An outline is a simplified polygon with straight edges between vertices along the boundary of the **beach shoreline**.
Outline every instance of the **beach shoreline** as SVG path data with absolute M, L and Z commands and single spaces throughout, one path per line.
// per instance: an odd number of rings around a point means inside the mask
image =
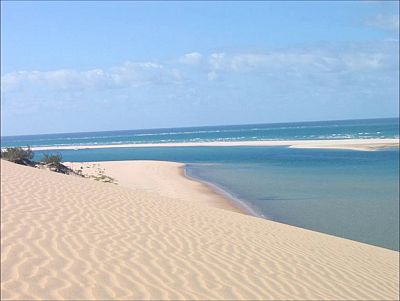
M 124 187 L 132 189 L 138 188 L 138 184 L 131 182 L 127 183 L 125 178 L 129 177 L 138 178 L 140 175 L 158 183 L 165 182 L 163 185 L 167 186 L 166 182 L 170 183 L 172 177 L 172 182 L 181 187 L 189 187 L 192 194 L 201 199 L 208 198 L 214 199 L 214 203 L 207 200 L 204 202 L 214 207 L 240 213 L 260 218 L 266 218 L 264 215 L 258 212 L 244 201 L 236 197 L 225 189 L 214 183 L 199 178 L 193 175 L 189 175 L 187 168 L 189 164 L 181 162 L 149 160 L 122 160 L 120 161 L 105 161 L 83 162 L 63 162 L 67 167 L 71 168 L 75 171 L 84 170 L 84 175 L 95 178 L 103 175 L 112 179 L 112 183 L 118 184 L 122 182 Z M 161 176 L 159 171 L 151 174 L 150 170 L 154 172 L 155 168 L 166 173 Z M 164 190 L 158 192 L 161 194 L 169 194 Z
M 30 147 L 34 151 L 59 150 L 75 150 L 88 149 L 111 148 L 135 148 L 158 147 L 223 147 L 246 146 L 256 147 L 275 146 L 279 146 L 293 148 L 307 148 L 330 149 L 342 149 L 364 151 L 374 151 L 387 148 L 399 148 L 399 138 L 374 138 L 372 139 L 348 139 L 326 140 L 268 140 L 246 141 L 223 141 L 201 142 L 152 143 L 143 143 L 137 144 L 133 143 L 127 144 L 109 144 L 75 145 Z
M 225 189 L 214 183 L 204 180 L 192 175 L 189 175 L 187 171 L 188 164 L 185 164 L 181 167 L 182 171 L 182 176 L 187 179 L 200 183 L 206 186 L 211 192 L 228 200 L 228 202 L 232 204 L 233 207 L 238 208 L 245 214 L 260 218 L 266 218 L 260 213 L 259 213 L 253 208 L 237 197 L 233 195 Z
M 221 188 L 215 185 L 187 175 L 185 170 L 186 164 L 181 162 L 146 160 L 128 160 L 126 161 L 109 161 L 87 162 L 63 162 L 66 166 L 71 168 L 76 171 L 83 170 L 82 175 L 98 177 L 104 175 L 113 179 L 116 184 L 133 190 L 146 188 L 145 189 L 167 196 L 183 200 L 191 196 L 196 198 L 198 202 L 214 207 L 257 217 L 261 217 L 247 205 L 231 196 Z M 158 184 L 158 188 L 154 187 Z

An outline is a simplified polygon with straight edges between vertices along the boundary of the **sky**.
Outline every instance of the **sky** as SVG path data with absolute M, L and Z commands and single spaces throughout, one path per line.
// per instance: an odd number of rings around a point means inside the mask
M 398 117 L 399 113 L 399 3 L 395 1 L 336 1 L 194 2 L 40 1 L 1 1 L 1 135 L 14 135 L 174 127 L 213 125 Z

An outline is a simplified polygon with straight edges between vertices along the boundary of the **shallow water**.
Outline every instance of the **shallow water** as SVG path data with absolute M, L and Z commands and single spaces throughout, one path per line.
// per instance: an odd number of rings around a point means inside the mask
M 300 151 L 294 152 L 290 149 L 284 158 L 270 158 L 256 162 L 227 163 L 205 166 L 198 164 L 190 164 L 187 168 L 189 175 L 216 184 L 236 197 L 243 200 L 261 215 L 269 219 L 301 227 L 384 247 L 395 250 L 399 250 L 399 200 L 398 151 L 376 152 L 324 151 Z M 268 151 L 263 155 L 267 156 Z

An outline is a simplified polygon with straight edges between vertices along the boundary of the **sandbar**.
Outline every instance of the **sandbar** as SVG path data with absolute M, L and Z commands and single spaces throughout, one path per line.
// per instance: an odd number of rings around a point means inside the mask
M 162 143 L 143 143 L 115 144 L 77 145 L 55 146 L 50 146 L 32 147 L 32 150 L 38 151 L 41 150 L 63 150 L 72 149 L 76 150 L 83 149 L 110 148 L 128 148 L 161 147 L 204 147 L 249 146 L 284 146 L 292 148 L 313 148 L 336 149 L 345 149 L 363 151 L 372 151 L 385 148 L 399 148 L 399 139 L 394 138 L 376 139 L 348 139 L 326 140 L 273 140 L 251 141 L 223 141 L 201 142 Z

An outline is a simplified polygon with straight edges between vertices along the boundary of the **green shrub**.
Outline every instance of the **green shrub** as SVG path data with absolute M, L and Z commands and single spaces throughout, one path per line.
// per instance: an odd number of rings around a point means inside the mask
M 32 160 L 34 155 L 32 150 L 31 150 L 29 146 L 26 147 L 28 148 L 16 147 L 9 147 L 4 150 L 1 150 L 1 158 L 5 159 L 6 160 L 18 163 L 20 162 Z
M 62 158 L 61 154 L 44 154 L 42 158 L 42 162 L 46 164 L 50 164 L 55 166 L 59 166 L 61 164 Z

